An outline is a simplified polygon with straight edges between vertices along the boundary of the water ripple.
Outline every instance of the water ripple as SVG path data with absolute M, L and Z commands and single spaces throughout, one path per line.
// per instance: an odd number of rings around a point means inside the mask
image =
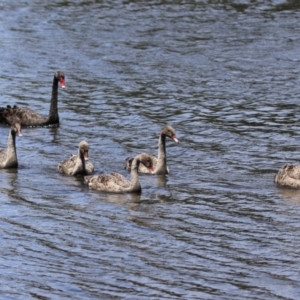
M 300 158 L 298 151 L 299 45 L 298 27 L 299 15 L 297 1 L 269 1 L 265 3 L 227 1 L 218 3 L 193 1 L 103 1 L 54 1 L 50 3 L 5 1 L 1 6 L 2 70 L 0 77 L 2 105 L 29 106 L 47 116 L 49 109 L 53 73 L 58 70 L 65 71 L 67 88 L 59 91 L 60 127 L 23 129 L 23 138 L 17 138 L 19 170 L 1 170 L 1 252 L 0 261 L 1 295 L 6 299 L 179 299 L 299 299 L 299 214 L 300 192 L 276 188 L 273 182 L 274 174 L 287 162 L 296 163 Z M 90 159 L 95 165 L 96 173 L 119 172 L 130 178 L 124 167 L 124 158 L 143 152 L 157 154 L 158 133 L 165 124 L 173 126 L 180 142 L 176 144 L 167 138 L 167 158 L 171 173 L 165 176 L 141 176 L 142 195 L 110 195 L 88 190 L 80 177 L 72 178 L 59 174 L 56 169 L 58 163 L 77 151 L 78 143 L 84 139 L 90 143 Z M 1 147 L 6 147 L 8 127 L 1 126 Z

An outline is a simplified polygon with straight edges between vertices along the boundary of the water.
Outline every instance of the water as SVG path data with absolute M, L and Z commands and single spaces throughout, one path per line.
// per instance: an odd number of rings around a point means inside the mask
M 299 31 L 300 13 L 298 1 L 147 1 L 54 1 L 50 2 L 9 0 L 0 4 L 1 67 L 0 76 L 1 106 L 12 104 L 28 107 L 48 115 L 53 74 L 58 70 L 65 71 L 67 88 L 59 91 L 59 108 L 61 123 L 59 128 L 23 129 L 23 138 L 17 138 L 19 170 L 1 170 L 0 198 L 1 202 L 0 219 L 0 299 L 279 299 L 300 299 L 300 245 L 300 191 L 277 188 L 273 182 L 274 175 L 286 162 L 297 163 L 300 159 L 299 145 L 300 47 Z M 180 144 L 167 140 L 168 164 L 172 173 L 166 176 L 141 176 L 142 195 L 109 195 L 88 190 L 80 178 L 65 177 L 56 171 L 57 163 L 76 152 L 78 143 L 84 139 L 90 143 L 90 160 L 94 163 L 97 173 L 116 171 L 128 176 L 123 168 L 125 158 L 143 152 L 156 153 L 159 130 L 166 124 L 173 125 Z M 8 128 L 4 126 L 0 128 L 1 146 L 6 147 Z

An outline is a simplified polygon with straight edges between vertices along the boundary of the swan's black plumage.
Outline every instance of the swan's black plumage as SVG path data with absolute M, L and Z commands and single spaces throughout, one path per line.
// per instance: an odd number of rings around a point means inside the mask
M 65 76 L 63 72 L 59 71 L 54 74 L 52 89 L 52 95 L 49 113 L 48 117 L 41 116 L 41 115 L 29 108 L 25 107 L 19 107 L 15 105 L 14 106 L 8 105 L 5 107 L 0 107 L 0 123 L 11 125 L 18 123 L 23 127 L 48 126 L 59 124 L 59 119 L 57 103 L 58 97 L 58 83 L 63 89 L 65 86 Z

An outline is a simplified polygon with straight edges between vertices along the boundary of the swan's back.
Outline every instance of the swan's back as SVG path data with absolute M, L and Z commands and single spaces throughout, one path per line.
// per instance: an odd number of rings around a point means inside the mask
M 78 156 L 76 155 L 72 155 L 69 159 L 62 161 L 58 164 L 58 171 L 61 173 L 69 175 L 72 175 L 73 171 L 74 168 L 78 159 Z
M 22 126 L 32 126 L 35 124 L 45 123 L 48 119 L 40 115 L 31 109 L 26 107 L 24 107 L 20 108 L 15 106 L 15 107 L 0 108 L 0 122 L 2 123 L 9 124 L 13 124 L 17 122 L 21 123 Z
M 90 189 L 99 190 L 97 191 L 117 192 L 123 192 L 124 190 L 125 189 L 130 187 L 130 181 L 128 181 L 125 177 L 118 173 L 114 172 L 110 173 L 112 174 L 107 175 L 85 176 L 85 181 L 88 185 Z
M 89 175 L 94 173 L 94 166 L 90 161 L 86 161 L 85 164 L 86 174 Z
M 89 175 L 93 173 L 94 171 L 94 166 L 91 162 L 87 161 L 85 163 L 85 171 L 84 169 L 81 162 L 80 158 L 76 155 L 72 155 L 70 158 L 59 163 L 57 169 L 60 173 L 68 175 Z
M 288 163 L 281 169 L 279 171 L 275 177 L 275 183 L 279 186 L 283 187 L 300 188 L 300 166 L 292 166 L 294 165 Z
M 131 179 L 127 180 L 124 176 L 118 173 L 114 172 L 108 175 L 85 176 L 85 181 L 88 185 L 90 189 L 106 192 L 113 192 L 117 193 L 130 192 L 137 193 L 141 192 L 141 186 L 139 180 L 138 172 L 137 171 L 140 163 L 143 163 L 147 168 L 153 172 L 153 167 L 151 157 L 147 154 L 143 153 L 135 157 L 132 163 L 131 172 Z

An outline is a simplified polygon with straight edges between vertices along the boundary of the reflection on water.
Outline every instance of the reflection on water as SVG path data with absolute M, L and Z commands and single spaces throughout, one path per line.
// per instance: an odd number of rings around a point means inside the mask
M 23 139 L 17 140 L 19 170 L 0 170 L 0 231 L 1 256 L 0 261 L 1 298 L 6 299 L 224 299 L 300 299 L 299 272 L 299 191 L 277 188 L 273 181 L 274 175 L 286 162 L 299 163 L 299 67 L 299 6 L 297 1 L 142 1 L 118 1 L 28 2 L 2 1 L 0 13 L 2 62 L 0 76 L 2 105 L 28 106 L 44 115 L 48 115 L 53 74 L 58 70 L 65 71 L 68 87 L 59 91 L 59 114 L 61 122 L 58 128 L 23 128 Z M 157 133 L 167 124 L 174 126 L 181 144 L 167 143 L 169 174 L 165 176 L 140 175 L 142 194 L 108 194 L 89 190 L 80 177 L 65 176 L 57 172 L 57 163 L 77 152 L 79 141 L 86 140 L 90 145 L 89 157 L 95 166 L 96 174 L 118 172 L 129 178 L 124 166 L 124 159 L 142 152 L 157 153 Z M 8 127 L 0 127 L 0 133 L 6 144 Z
M 141 201 L 141 195 L 136 193 L 128 194 L 124 193 L 120 194 L 114 193 L 100 193 L 93 191 L 90 192 L 93 193 L 93 198 L 97 200 L 102 201 L 124 205 L 131 204 L 139 204 Z
M 281 198 L 287 201 L 289 201 L 296 204 L 300 204 L 300 190 L 288 188 L 278 188 L 278 193 L 280 197 Z
M 157 175 L 156 177 L 157 181 L 157 185 L 161 187 L 167 186 L 166 185 L 168 181 L 168 179 L 167 175 Z
M 18 169 L 13 168 L 11 169 L 2 169 L 1 172 L 2 174 L 0 192 L 1 190 L 1 194 L 6 194 L 7 196 L 11 196 L 14 192 L 15 183 L 18 173 Z

